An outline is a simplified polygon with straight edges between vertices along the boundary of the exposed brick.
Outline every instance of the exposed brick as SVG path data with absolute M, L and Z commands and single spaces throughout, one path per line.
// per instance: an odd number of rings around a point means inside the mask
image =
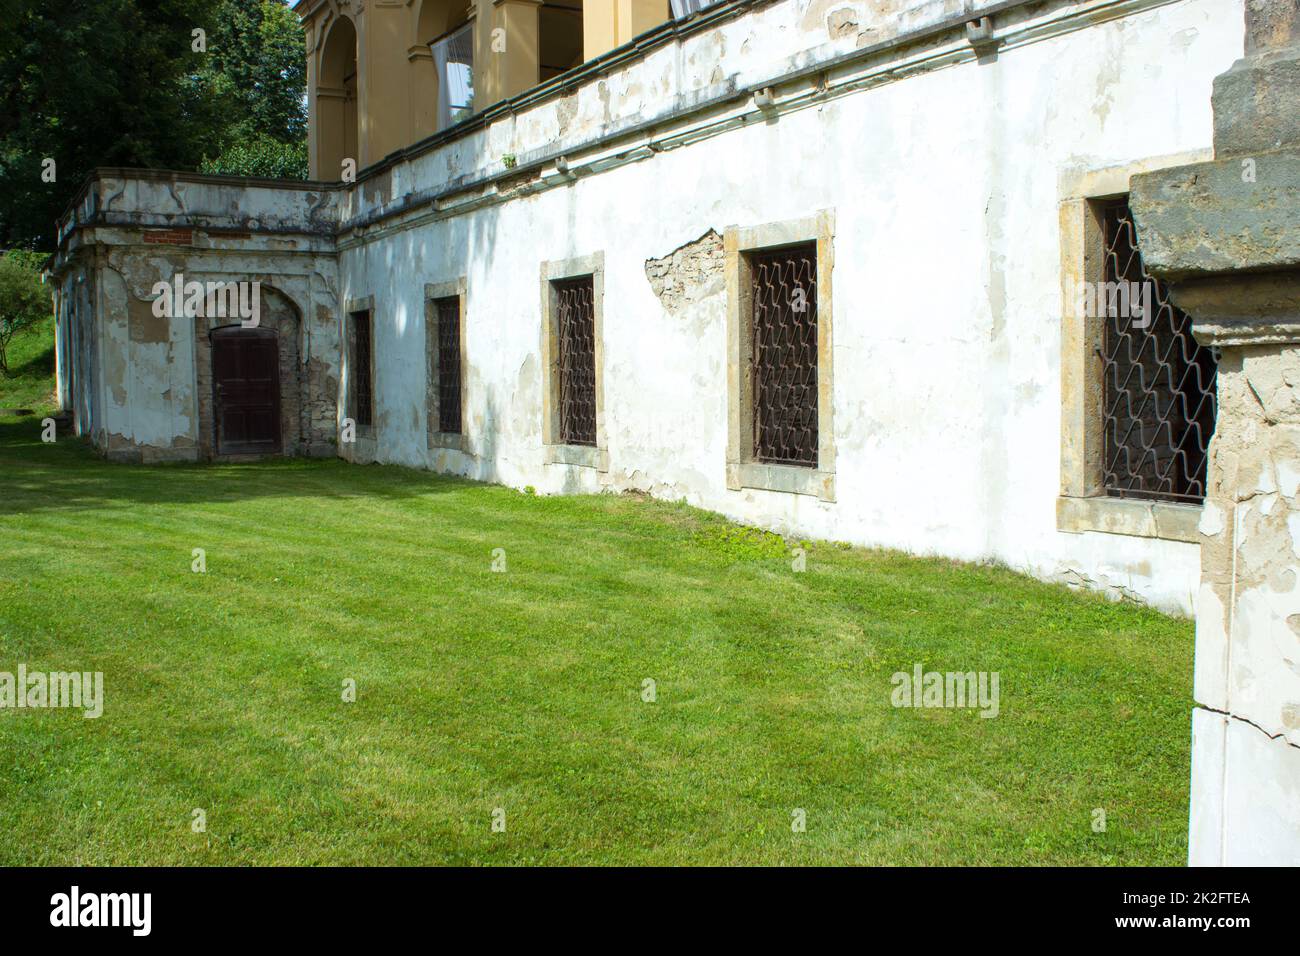
M 146 230 L 143 235 L 143 242 L 151 244 L 193 245 L 193 229 L 166 229 L 164 230 Z

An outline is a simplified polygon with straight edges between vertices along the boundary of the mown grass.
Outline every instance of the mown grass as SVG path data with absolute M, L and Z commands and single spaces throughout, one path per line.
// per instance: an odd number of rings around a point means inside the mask
M 1192 624 L 1033 581 L 1005 569 L 811 543 L 800 574 L 785 543 L 684 506 L 623 496 L 546 498 L 400 468 L 305 460 L 151 468 L 105 464 L 74 440 L 42 445 L 36 418 L 0 420 L 0 670 L 102 670 L 107 706 L 97 721 L 66 710 L 0 710 L 0 864 L 1180 864 L 1185 860 Z M 1000 713 L 891 707 L 891 674 L 925 669 L 1000 672 Z M 206 550 L 207 573 L 191 572 L 193 548 Z M 806 811 L 806 833 L 791 832 L 793 810 Z M 505 809 L 506 832 L 492 832 L 493 809 Z M 192 832 L 194 809 L 206 811 L 207 832 Z M 341 700 L 344 680 L 356 680 L 356 702 Z M 506 571 L 491 571 L 496 548 L 505 550 Z M 1105 810 L 1105 832 L 1093 831 L 1094 808 Z M 655 680 L 656 701 L 641 699 L 646 678 Z
M 55 364 L 54 321 L 53 317 L 37 325 L 15 335 L 6 351 L 10 375 L 0 374 L 0 409 L 27 409 L 33 411 L 50 411 L 55 403 L 53 372 Z

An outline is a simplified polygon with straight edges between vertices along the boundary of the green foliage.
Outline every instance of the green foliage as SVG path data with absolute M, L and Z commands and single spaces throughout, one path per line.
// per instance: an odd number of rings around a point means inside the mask
M 756 560 L 785 557 L 786 549 L 785 541 L 780 535 L 758 528 L 727 523 L 709 524 L 696 533 L 696 542 L 703 547 L 736 560 Z
M 208 52 L 200 77 L 224 116 L 231 117 L 221 130 L 220 141 L 223 155 L 231 149 L 246 145 L 252 151 L 261 142 L 267 140 L 291 146 L 301 145 L 305 155 L 307 119 L 304 95 L 306 84 L 306 62 L 302 29 L 295 14 L 280 0 L 220 0 L 208 42 Z
M 196 170 L 208 156 L 217 167 L 259 163 L 264 168 L 296 169 L 290 149 L 277 161 L 257 142 L 263 137 L 290 147 L 305 141 L 305 58 L 302 31 L 290 7 L 278 0 L 7 0 L 0 16 L 0 182 L 0 247 L 53 248 L 55 223 L 94 167 L 115 166 Z M 205 30 L 206 51 L 196 50 L 195 29 Z M 54 161 L 54 181 L 43 180 L 47 159 Z
M 14 336 L 6 351 L 9 373 L 0 377 L 0 408 L 15 409 L 31 409 L 42 415 L 54 411 L 56 402 L 54 373 L 56 364 L 54 318 L 50 316 Z
M 39 271 L 40 255 L 18 251 L 11 251 L 0 257 L 0 374 L 10 375 L 7 357 L 8 348 L 15 335 L 30 328 L 51 315 L 51 297 L 49 289 L 42 284 Z
M 259 137 L 247 142 L 240 142 L 227 147 L 214 159 L 205 159 L 200 166 L 200 171 L 206 173 L 306 180 L 308 176 L 308 161 L 306 141 L 288 144 L 266 137 Z

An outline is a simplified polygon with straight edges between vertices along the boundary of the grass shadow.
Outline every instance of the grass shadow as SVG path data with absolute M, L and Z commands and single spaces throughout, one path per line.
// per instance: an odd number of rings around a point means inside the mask
M 52 343 L 49 347 L 29 358 L 20 365 L 11 365 L 9 372 L 11 378 L 18 379 L 50 379 L 50 389 L 54 388 L 52 380 L 56 364 L 55 349 Z
M 68 437 L 53 443 L 42 442 L 40 416 L 0 419 L 0 515 L 143 504 L 177 504 L 236 501 L 255 498 L 284 497 L 401 499 L 443 493 L 475 483 L 404 466 L 357 466 L 335 459 L 283 458 L 244 463 L 183 463 L 159 465 L 114 464 L 101 458 L 83 439 Z

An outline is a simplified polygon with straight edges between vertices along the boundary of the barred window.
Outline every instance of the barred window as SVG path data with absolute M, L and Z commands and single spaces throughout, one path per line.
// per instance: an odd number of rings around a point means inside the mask
M 367 310 L 351 313 L 353 353 L 353 384 L 354 394 L 353 403 L 354 419 L 357 426 L 372 426 L 373 393 L 372 374 L 372 321 L 371 312 Z
M 752 319 L 751 330 L 753 457 L 757 462 L 812 467 L 818 466 L 818 389 L 817 264 L 816 242 L 750 254 Z
M 462 377 L 460 343 L 460 300 L 457 295 L 436 299 L 433 303 L 437 318 L 437 391 L 439 431 L 449 434 L 460 434 L 462 430 Z
M 558 384 L 559 438 L 562 444 L 595 446 L 597 442 L 596 417 L 595 326 L 593 276 L 554 281 Z
M 1103 485 L 1109 496 L 1199 502 L 1205 497 L 1208 446 L 1216 421 L 1216 357 L 1210 348 L 1200 346 L 1192 335 L 1190 317 L 1171 303 L 1166 286 L 1146 272 L 1139 249 L 1133 217 L 1126 198 L 1107 202 L 1101 210 L 1104 239 L 1104 293 L 1096 296 L 1097 313 L 1103 320 L 1104 418 Z

